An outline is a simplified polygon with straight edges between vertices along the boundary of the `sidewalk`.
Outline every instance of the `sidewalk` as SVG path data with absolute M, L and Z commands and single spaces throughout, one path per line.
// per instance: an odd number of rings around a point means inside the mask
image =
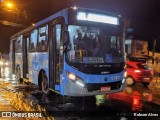
M 160 105 L 160 77 L 154 77 L 152 81 L 148 87 L 149 87 L 150 91 L 152 91 L 152 96 L 153 102 L 159 105 Z
M 11 114 L 9 113 L 14 112 L 18 110 L 16 109 L 15 108 L 11 103 L 12 99 L 13 101 L 13 96 L 9 96 L 11 97 L 9 98 L 4 97 L 7 95 L 5 94 L 7 90 L 6 90 L 8 86 L 9 88 L 10 84 L 11 83 L 4 82 L 1 78 L 0 81 L 0 120 L 27 120 L 25 118 L 9 117 Z
M 1 94 L 0 96 L 0 111 L 16 111 L 16 110 L 12 105 L 11 106 L 9 101 L 5 101 L 7 100 L 3 97 L 2 96 Z M 1 89 L 0 92 L 1 93 Z
M 160 89 L 160 77 L 154 77 L 149 86 L 150 87 L 154 87 L 158 89 Z
M 12 81 L 12 82 L 8 80 L 0 79 L 0 120 L 52 120 L 55 118 L 51 118 L 47 116 L 45 108 L 42 107 L 37 103 L 30 97 L 25 95 L 23 92 L 17 91 L 16 91 L 14 86 L 15 84 L 17 85 L 19 84 L 15 81 Z M 38 117 L 36 117 L 32 114 L 38 114 Z M 26 115 L 26 117 L 22 117 L 22 115 Z M 8 116 L 7 112 L 9 113 L 9 117 L 6 116 Z M 15 116 L 20 115 L 17 117 Z M 46 116 L 48 117 L 43 117 Z

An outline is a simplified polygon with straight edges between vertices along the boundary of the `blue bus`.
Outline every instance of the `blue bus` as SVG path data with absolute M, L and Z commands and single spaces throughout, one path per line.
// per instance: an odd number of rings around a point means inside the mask
M 75 7 L 71 7 L 60 11 L 52 15 L 47 18 L 42 20 L 27 28 L 11 36 L 10 47 L 10 54 L 12 70 L 16 75 L 17 79 L 21 80 L 28 81 L 39 86 L 39 90 L 44 93 L 48 93 L 49 89 L 61 95 L 66 96 L 91 96 L 103 94 L 108 94 L 122 91 L 125 87 L 125 58 L 124 29 L 122 19 L 121 17 L 115 14 L 99 10 L 82 8 Z

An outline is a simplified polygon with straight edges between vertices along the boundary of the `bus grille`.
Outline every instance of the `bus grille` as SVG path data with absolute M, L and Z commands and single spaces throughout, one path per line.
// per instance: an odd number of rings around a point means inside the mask
M 120 82 L 122 81 L 117 81 L 119 82 L 107 83 L 103 83 L 99 84 L 95 83 L 88 83 L 85 85 L 87 89 L 89 92 L 101 90 L 101 87 L 110 86 L 111 88 L 111 90 L 119 89 L 120 88 L 122 83 Z

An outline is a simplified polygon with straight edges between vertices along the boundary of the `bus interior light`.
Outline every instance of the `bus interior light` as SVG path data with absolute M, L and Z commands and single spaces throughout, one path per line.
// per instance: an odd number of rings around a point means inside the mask
M 98 14 L 88 13 L 82 12 L 78 12 L 77 17 L 78 20 L 90 21 L 97 22 L 106 23 L 115 25 L 119 25 L 119 22 L 117 17 L 110 16 Z

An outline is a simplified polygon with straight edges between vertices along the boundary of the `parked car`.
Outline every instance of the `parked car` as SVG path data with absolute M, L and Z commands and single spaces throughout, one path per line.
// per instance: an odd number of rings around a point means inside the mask
M 126 84 L 128 85 L 132 85 L 136 82 L 141 82 L 144 86 L 148 86 L 151 81 L 153 77 L 153 70 L 150 70 L 148 67 L 146 63 L 138 62 L 127 61 L 126 64 L 126 73 L 127 71 Z

